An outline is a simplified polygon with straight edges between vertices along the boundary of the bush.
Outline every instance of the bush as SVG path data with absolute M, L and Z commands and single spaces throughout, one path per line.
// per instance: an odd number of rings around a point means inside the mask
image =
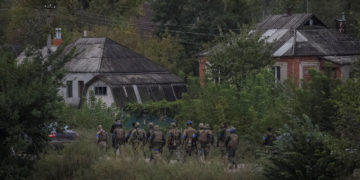
M 270 163 L 265 168 L 265 176 L 270 179 L 333 179 L 345 176 L 351 173 L 354 167 L 347 166 L 347 163 L 352 163 L 339 155 L 343 154 L 343 150 L 338 151 L 333 146 L 335 142 L 332 137 L 319 130 L 319 128 L 311 123 L 310 119 L 305 116 L 301 119 L 295 118 L 293 124 L 286 126 L 278 132 L 281 134 L 273 147 L 273 151 L 269 158 Z
M 116 118 L 120 118 L 124 121 L 127 119 L 124 117 L 124 113 L 119 108 L 114 105 L 108 108 L 100 99 L 93 103 L 88 104 L 84 103 L 80 109 L 74 108 L 73 106 L 64 104 L 59 114 L 59 117 L 64 120 L 66 124 L 72 128 L 82 128 L 89 129 L 96 128 L 100 124 L 106 129 L 110 129 Z

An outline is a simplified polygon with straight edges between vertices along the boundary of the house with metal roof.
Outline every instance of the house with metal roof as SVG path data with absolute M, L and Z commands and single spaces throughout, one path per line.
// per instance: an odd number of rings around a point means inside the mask
M 360 50 L 360 41 L 354 39 L 346 34 L 346 21 L 344 16 L 340 19 L 336 20 L 337 24 L 335 29 L 330 29 L 313 14 L 283 14 L 279 15 L 272 15 L 268 17 L 256 26 L 256 31 L 260 32 L 262 39 L 271 44 L 273 49 L 272 56 L 276 61 L 273 67 L 275 76 L 278 81 L 292 80 L 301 87 L 301 80 L 308 80 L 310 77 L 308 71 L 311 69 L 322 70 L 326 62 L 331 65 L 333 77 L 344 79 L 348 78 L 350 73 L 352 63 L 357 60 Z M 199 56 L 199 71 L 200 79 L 204 79 L 207 63 L 208 65 L 208 56 L 211 56 L 211 50 L 203 52 Z
M 59 94 L 64 97 L 65 102 L 72 105 L 79 106 L 84 97 L 88 99 L 92 96 L 103 101 L 108 106 L 114 104 L 123 108 L 128 103 L 143 103 L 149 101 L 159 101 L 161 100 L 174 101 L 181 98 L 181 93 L 186 91 L 186 87 L 183 81 L 175 75 L 170 73 L 164 68 L 139 54 L 116 42 L 108 38 L 91 38 L 85 37 L 79 39 L 65 47 L 63 54 L 74 53 L 72 59 L 65 64 L 65 70 L 68 72 L 64 78 L 64 86 L 59 90 Z

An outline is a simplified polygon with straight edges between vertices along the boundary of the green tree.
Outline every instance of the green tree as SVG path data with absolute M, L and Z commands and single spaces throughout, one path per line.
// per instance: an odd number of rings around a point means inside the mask
M 360 139 L 359 135 L 360 131 L 360 108 L 359 110 L 360 104 L 360 92 L 359 94 L 360 83 L 358 79 L 350 79 L 341 86 L 336 89 L 334 93 L 334 103 L 337 109 L 337 119 L 335 123 L 334 122 L 336 132 L 341 136 L 339 137 L 345 138 L 348 140 L 358 143 Z
M 38 154 L 43 151 L 47 141 L 47 136 L 50 130 L 50 125 L 56 122 L 61 125 L 61 119 L 57 119 L 58 107 L 58 102 L 62 99 L 57 95 L 61 80 L 62 74 L 58 69 L 63 63 L 57 54 L 45 60 L 38 52 L 30 53 L 32 60 L 28 60 L 21 64 L 17 64 L 15 58 L 5 53 L 1 53 L 0 58 L 0 117 L 0 143 L 1 147 L 0 152 L 0 176 L 3 179 L 19 179 L 25 177 L 31 169 L 31 166 L 36 159 Z
M 264 169 L 265 175 L 268 179 L 334 179 L 351 174 L 354 166 L 347 167 L 347 164 L 354 160 L 346 160 L 340 156 L 345 154 L 344 150 L 339 151 L 331 145 L 335 142 L 332 137 L 321 131 L 320 131 L 318 127 L 312 124 L 310 119 L 306 116 L 299 118 L 294 117 L 289 125 L 285 125 L 278 133 L 280 135 L 275 143 L 271 153 L 268 157 L 270 161 Z
M 273 61 L 271 55 L 271 50 L 269 45 L 265 43 L 265 41 L 261 39 L 259 35 L 255 33 L 250 33 L 245 27 L 240 34 L 230 33 L 220 40 L 220 43 L 215 46 L 211 51 L 210 61 L 210 77 L 215 80 L 219 82 L 225 83 L 229 83 L 235 87 L 240 90 L 242 85 L 242 82 L 250 72 L 259 72 L 263 68 L 272 65 Z
M 340 84 L 339 80 L 331 78 L 329 73 L 326 69 L 325 72 L 318 72 L 314 70 L 310 70 L 311 78 L 309 82 L 304 82 L 302 88 L 296 90 L 294 113 L 298 116 L 305 114 L 311 118 L 313 123 L 319 126 L 320 130 L 324 130 L 329 132 L 334 130 L 334 123 L 336 115 L 337 110 L 333 103 L 332 98 L 334 97 L 333 92 Z

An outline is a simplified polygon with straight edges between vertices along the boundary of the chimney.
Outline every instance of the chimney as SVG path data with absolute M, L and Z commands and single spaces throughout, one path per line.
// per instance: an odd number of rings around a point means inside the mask
M 56 31 L 54 39 L 52 41 L 52 45 L 55 46 L 59 46 L 62 42 L 62 40 L 61 35 L 62 37 L 61 32 L 61 28 L 55 28 L 55 33 Z
M 343 11 L 342 16 L 342 18 L 341 19 L 337 19 L 336 22 L 336 30 L 341 33 L 346 33 L 346 21 L 345 14 Z

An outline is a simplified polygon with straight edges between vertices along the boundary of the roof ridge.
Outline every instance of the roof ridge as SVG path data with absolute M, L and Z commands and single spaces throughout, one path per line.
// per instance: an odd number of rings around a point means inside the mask
M 100 74 L 101 70 L 104 56 L 105 46 L 107 38 L 105 37 L 101 37 L 104 38 L 104 43 L 102 43 L 102 47 L 103 45 L 102 49 L 101 53 L 102 53 L 100 57 L 100 61 L 98 71 Z

